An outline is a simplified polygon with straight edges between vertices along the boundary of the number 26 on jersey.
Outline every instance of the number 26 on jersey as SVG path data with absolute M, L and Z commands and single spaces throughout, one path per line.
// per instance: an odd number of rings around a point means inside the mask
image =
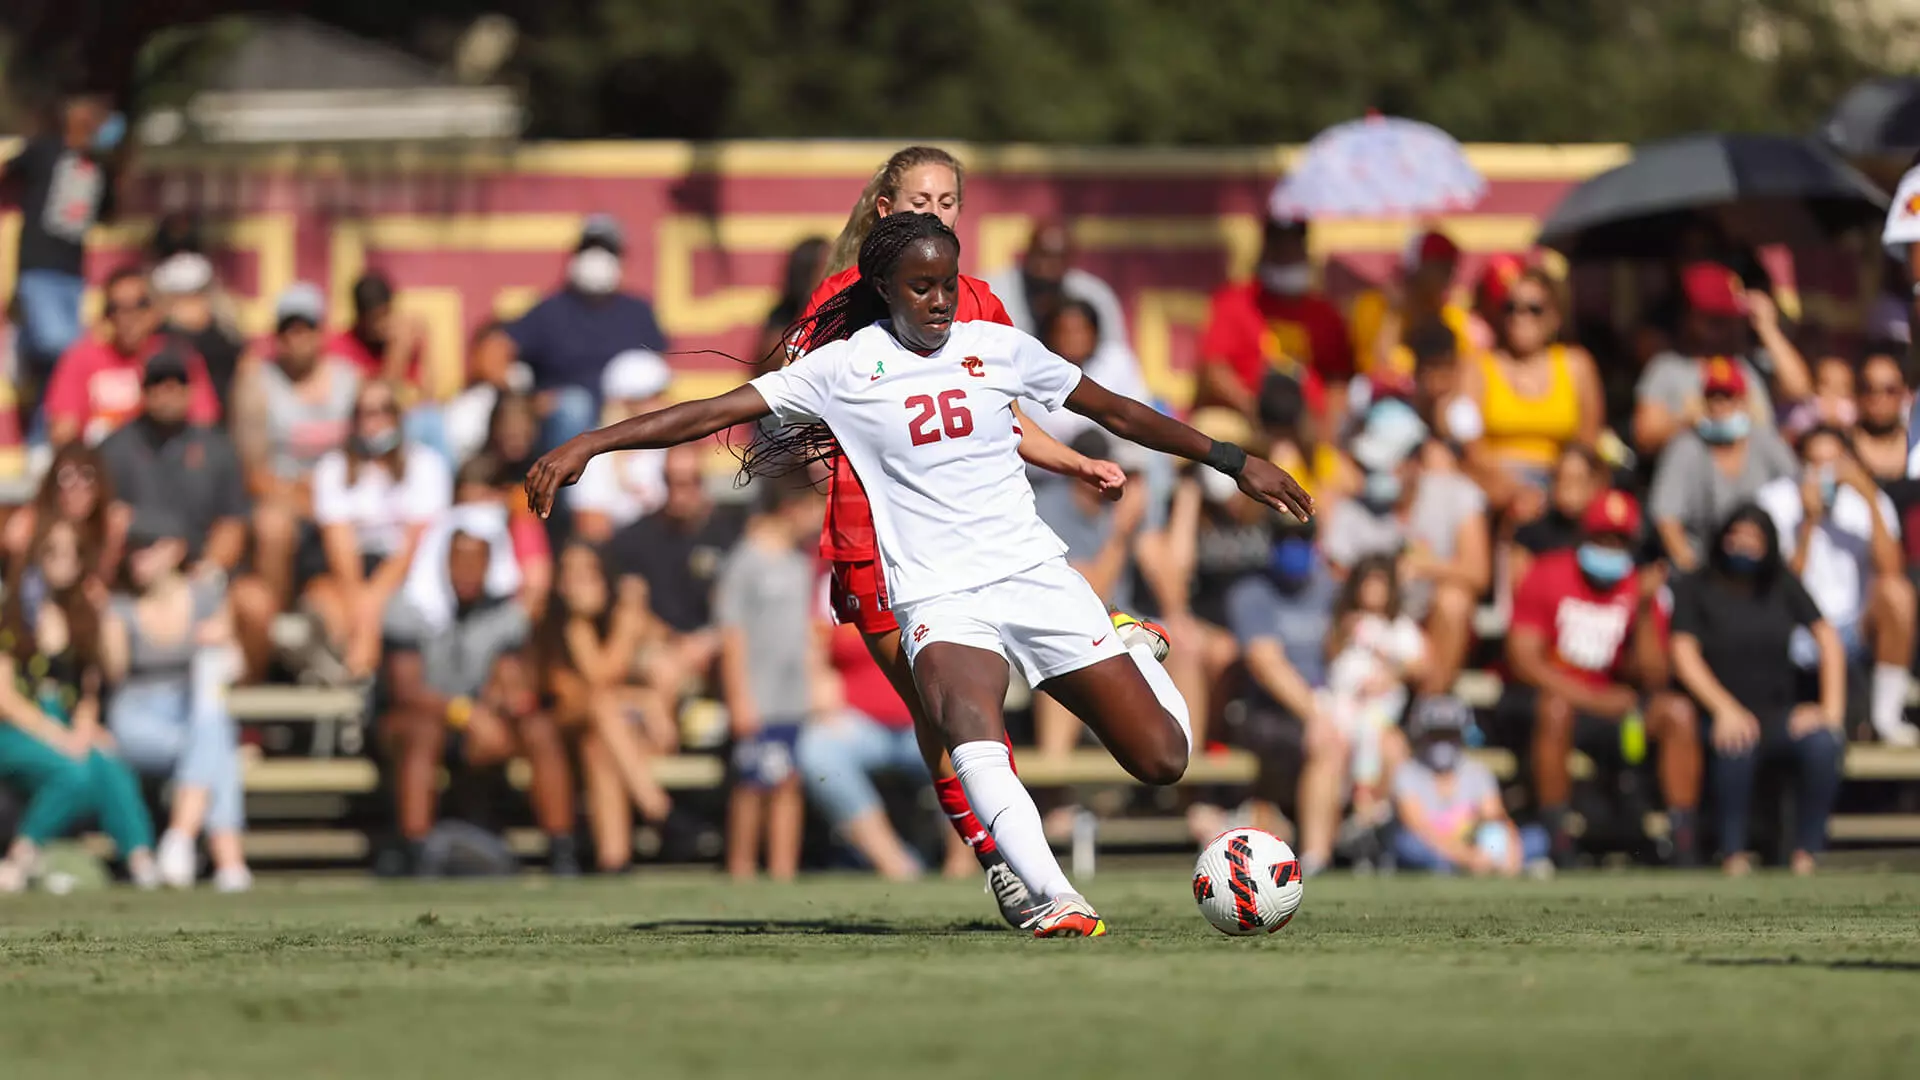
M 919 446 L 939 441 L 943 438 L 956 439 L 968 436 L 973 432 L 973 418 L 964 403 L 967 396 L 964 390 L 951 389 L 940 392 L 937 396 L 921 394 L 905 398 L 904 406 L 912 413 L 908 423 L 912 445 Z

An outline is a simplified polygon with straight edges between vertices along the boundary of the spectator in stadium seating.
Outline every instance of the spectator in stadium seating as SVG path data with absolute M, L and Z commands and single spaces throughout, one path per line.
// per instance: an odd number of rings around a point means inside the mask
M 96 445 L 140 412 L 142 376 L 157 357 L 169 357 L 191 389 L 187 416 L 194 424 L 211 425 L 220 421 L 219 400 L 200 356 L 160 333 L 151 290 L 144 275 L 134 269 L 123 269 L 110 276 L 105 286 L 105 332 L 80 338 L 59 358 L 46 389 L 45 403 L 50 439 L 56 447 L 78 439 Z
M 1551 552 L 1537 558 L 1515 594 L 1506 653 L 1512 674 L 1498 711 L 1530 727 L 1534 792 L 1554 844 L 1555 859 L 1565 864 L 1573 855 L 1573 840 L 1565 825 L 1571 789 L 1568 759 L 1573 748 L 1636 760 L 1648 737 L 1658 745 L 1659 786 L 1670 817 L 1676 860 L 1692 860 L 1702 764 L 1694 710 L 1685 697 L 1664 690 L 1668 677 L 1666 644 L 1668 613 L 1661 599 L 1660 576 L 1649 567 L 1636 574 L 1633 549 L 1642 527 L 1640 507 L 1629 493 L 1609 490 L 1592 501 L 1582 520 L 1582 541 L 1576 549 Z
M 312 477 L 314 519 L 320 528 L 327 572 L 307 583 L 304 600 L 323 625 L 331 646 L 340 653 L 348 678 L 358 679 L 372 674 L 379 659 L 381 619 L 406 577 L 421 532 L 451 504 L 451 478 L 446 463 L 437 453 L 404 440 L 395 390 L 384 381 L 363 382 L 356 395 L 347 445 L 320 458 Z
M 395 309 L 395 292 L 389 277 L 378 271 L 367 271 L 352 286 L 353 322 L 347 327 L 329 334 L 324 351 L 352 363 L 364 379 L 378 379 L 419 390 L 423 388 L 426 341 L 426 325 L 416 316 L 404 316 Z
M 1406 331 L 1405 344 L 1413 356 L 1414 368 L 1410 404 L 1435 437 L 1438 446 L 1448 451 L 1456 463 L 1463 460 L 1485 432 L 1485 424 L 1478 402 L 1466 393 L 1466 384 L 1457 350 L 1457 335 L 1443 323 L 1431 320 Z
M 1718 829 L 1723 870 L 1736 876 L 1751 870 L 1745 843 L 1755 777 L 1761 760 L 1786 757 L 1796 765 L 1799 783 L 1791 861 L 1795 874 L 1811 873 L 1825 844 L 1828 820 L 1841 779 L 1846 684 L 1844 646 L 1811 597 L 1785 566 L 1772 522 L 1765 512 L 1751 505 L 1737 509 L 1710 544 L 1705 568 L 1675 584 L 1673 660 L 1679 680 L 1709 714 Z M 1816 701 L 1804 701 L 1807 666 L 1817 668 Z
M 438 769 L 449 757 L 472 769 L 496 766 L 519 754 L 528 760 L 532 775 L 530 791 L 535 819 L 548 838 L 549 868 L 566 877 L 579 873 L 574 827 L 573 781 L 560 735 L 553 721 L 539 711 L 535 680 L 523 657 L 532 624 L 510 592 L 489 587 L 496 546 L 506 544 L 504 515 L 498 515 L 487 529 L 476 514 L 449 534 L 444 556 L 424 579 L 439 587 L 409 591 L 392 602 L 384 615 L 383 703 L 378 727 L 392 761 L 398 826 L 417 870 L 422 864 L 422 848 L 434 825 Z
M 1796 443 L 1805 432 L 1819 426 L 1826 426 L 1849 432 L 1853 431 L 1858 420 L 1854 366 L 1846 357 L 1832 353 L 1821 356 L 1813 365 L 1813 396 L 1792 406 L 1781 420 L 1780 429 L 1784 439 Z
M 1905 353 L 1905 348 L 1896 342 L 1871 347 L 1861 367 L 1857 384 L 1857 428 L 1854 433 L 1855 446 L 1862 463 L 1879 484 L 1889 485 L 1917 474 L 1910 468 L 1907 427 L 1910 393 L 1899 357 Z
M 532 371 L 537 403 L 543 420 L 542 447 L 549 449 L 595 426 L 600 416 L 599 388 L 603 369 L 616 354 L 636 348 L 664 354 L 668 345 L 647 299 L 619 291 L 627 242 L 619 223 L 606 214 L 589 215 L 567 266 L 566 283 L 518 319 L 481 342 L 472 360 L 477 374 L 500 389 L 508 386 L 508 368 L 517 360 Z
M 1037 338 L 1058 308 L 1070 301 L 1082 301 L 1097 313 L 1094 321 L 1100 344 L 1129 349 L 1126 316 L 1116 293 L 1106 281 L 1076 265 L 1078 255 L 1066 220 L 1049 216 L 1037 222 L 1020 264 L 989 275 L 986 280 L 996 296 L 1001 300 L 1014 326 Z
M 646 631 L 645 584 L 631 577 L 619 581 L 617 596 L 598 550 L 577 541 L 561 551 L 556 594 L 545 618 L 535 650 L 543 692 L 555 720 L 578 749 L 598 870 L 605 873 L 619 873 L 632 862 L 633 809 L 664 828 L 675 809 L 671 797 L 654 776 L 650 743 L 634 726 L 635 699 L 626 689 L 626 677 Z
M 5 552 L 4 571 L 11 576 L 23 567 L 34 535 L 42 522 L 64 521 L 74 526 L 80 536 L 83 550 L 98 553 L 90 575 L 103 585 L 111 580 L 116 569 L 127 523 L 125 513 L 114 514 L 115 501 L 105 465 L 97 449 L 75 441 L 56 451 L 31 502 L 9 513 L 0 532 L 0 546 Z
M 1364 557 L 1351 568 L 1335 607 L 1333 629 L 1325 647 L 1329 657 L 1326 684 L 1318 705 L 1339 735 L 1344 746 L 1344 779 L 1351 785 L 1353 809 L 1351 832 L 1360 837 L 1387 824 L 1390 814 L 1385 783 L 1406 754 L 1398 729 L 1407 704 L 1409 683 L 1418 679 L 1427 657 L 1427 644 L 1419 625 L 1401 611 L 1401 591 L 1397 559 L 1389 554 Z
M 1465 661 L 1478 597 L 1486 590 L 1491 572 L 1485 496 L 1464 474 L 1429 469 L 1420 452 L 1429 434 L 1410 406 L 1394 399 L 1374 404 L 1351 444 L 1352 458 L 1365 473 L 1359 496 L 1329 506 L 1321 533 L 1321 551 L 1339 577 L 1368 555 L 1398 555 L 1405 584 L 1405 612 L 1425 627 L 1432 647 L 1421 686 L 1434 693 L 1450 688 Z
M 570 493 L 576 535 L 592 543 L 604 543 L 616 531 L 659 509 L 666 497 L 662 474 L 666 450 L 641 450 L 600 456 L 591 461 Z M 629 350 L 614 357 L 603 375 L 601 391 L 604 404 L 602 424 L 611 424 L 664 407 L 673 372 L 658 354 L 642 350 Z
M 472 458 L 462 465 L 454 480 L 454 507 L 491 506 L 500 508 L 507 516 L 511 553 L 519 573 L 518 598 L 531 617 L 538 619 L 544 614 L 554 580 L 554 559 L 549 537 L 542 521 L 529 509 L 519 480 L 505 481 L 502 467 L 492 456 L 484 453 Z
M 756 375 L 782 367 L 787 361 L 785 335 L 804 312 L 809 299 L 825 276 L 831 245 L 827 239 L 816 236 L 803 239 L 789 252 L 782 277 L 781 292 L 763 324 L 752 355 Z
M 113 690 L 106 709 L 108 727 L 128 763 L 140 773 L 171 779 L 171 817 L 155 852 L 162 883 L 177 888 L 191 888 L 197 877 L 197 846 L 203 831 L 213 863 L 215 889 L 224 892 L 246 891 L 252 882 L 243 851 L 244 800 L 237 728 L 224 703 L 234 664 L 233 631 L 223 576 L 189 577 L 185 571 L 186 541 L 177 517 L 151 512 L 132 524 L 122 577 L 103 624 L 102 649 L 105 675 Z
M 1352 496 L 1361 484 L 1358 471 L 1340 450 L 1320 436 L 1326 424 L 1308 413 L 1304 392 L 1298 380 L 1274 371 L 1263 380 L 1257 404 L 1259 435 L 1272 461 L 1294 475 L 1308 492 L 1324 505 Z
M 1735 507 L 1751 501 L 1765 483 L 1800 472 L 1793 455 L 1770 426 L 1756 431 L 1747 404 L 1751 386 L 1741 364 L 1721 356 L 1705 362 L 1701 387 L 1705 403 L 1693 430 L 1681 432 L 1670 439 L 1656 466 L 1649 495 L 1649 510 L 1667 555 L 1677 569 L 1686 573 L 1700 566 L 1706 544 Z
M 514 391 L 497 393 L 488 418 L 485 439 L 479 450 L 501 464 L 501 483 L 520 484 L 540 452 L 540 423 L 535 399 L 530 395 Z
M 81 303 L 86 284 L 83 265 L 86 234 L 95 223 L 112 216 L 124 163 L 121 141 L 103 98 L 78 94 L 61 103 L 55 130 L 27 138 L 0 168 L 0 187 L 20 211 L 15 290 L 20 358 L 26 362 L 22 375 L 43 386 L 55 362 L 82 338 Z
M 1833 628 L 1851 660 L 1874 658 L 1869 716 L 1879 738 L 1895 746 L 1920 746 L 1920 732 L 1903 720 L 1911 679 L 1908 667 L 1914 653 L 1915 589 L 1906 576 L 1896 507 L 1862 466 L 1846 433 L 1831 427 L 1814 427 L 1802 436 L 1799 449 L 1804 468 L 1799 477 L 1782 477 L 1761 487 L 1754 501 L 1772 520 L 1786 567 L 1813 598 L 1825 622 Z
M 253 503 L 253 574 L 236 583 L 232 602 L 240 639 L 249 652 L 248 667 L 253 676 L 263 675 L 267 661 L 268 629 L 274 617 L 289 607 L 296 590 L 325 569 L 325 557 L 314 515 L 314 476 L 320 459 L 345 447 L 362 376 L 353 363 L 324 349 L 324 305 L 318 287 L 298 282 L 276 300 L 272 354 L 244 360 L 235 384 L 232 431 Z
M 1445 695 L 1422 698 L 1412 706 L 1406 728 L 1413 752 L 1392 771 L 1392 791 L 1397 826 L 1393 848 L 1397 867 L 1406 870 L 1514 877 L 1529 863 L 1545 859 L 1550 848 L 1547 833 L 1537 825 L 1518 829 L 1508 814 L 1496 779 L 1488 767 L 1466 756 L 1462 739 L 1473 724 L 1472 710 L 1457 698 Z
M 1474 289 L 1472 309 L 1469 314 L 1469 340 L 1476 351 L 1495 348 L 1498 329 L 1505 319 L 1505 309 L 1509 288 L 1529 269 L 1526 260 L 1516 254 L 1496 253 L 1485 258 Z
M 1239 657 L 1240 649 L 1229 626 L 1228 595 L 1238 581 L 1263 572 L 1269 563 L 1279 517 L 1262 505 L 1240 497 L 1231 479 L 1209 468 L 1189 467 L 1180 471 L 1163 526 L 1141 536 L 1137 563 L 1152 595 L 1152 608 L 1182 647 L 1171 654 L 1166 667 L 1192 711 L 1196 744 L 1203 740 L 1215 697 L 1212 691 Z M 1211 438 L 1241 447 L 1252 454 L 1265 454 L 1261 438 L 1239 413 L 1218 406 L 1195 411 L 1190 423 Z
M 1575 442 L 1590 447 L 1598 442 L 1604 419 L 1604 400 L 1597 367 L 1585 349 L 1560 342 L 1562 317 L 1555 283 L 1542 271 L 1529 269 L 1508 285 L 1493 349 L 1480 354 L 1465 370 L 1466 394 L 1476 402 L 1483 425 L 1472 464 L 1474 476 L 1494 506 L 1509 509 L 1522 521 L 1538 514 L 1552 466 L 1564 447 Z
M 243 470 L 234 444 L 224 429 L 194 421 L 200 391 L 190 384 L 189 369 L 177 354 L 164 351 L 155 354 L 145 363 L 140 412 L 98 447 L 118 503 L 109 515 L 129 523 L 143 512 L 159 511 L 177 517 L 189 542 L 187 557 L 194 573 L 215 572 L 231 577 L 245 553 L 250 510 Z
M 653 630 L 640 661 L 644 683 L 650 697 L 648 714 L 675 719 L 682 695 L 707 681 L 719 652 L 719 637 L 713 627 L 713 592 L 720 566 L 743 532 L 746 513 L 738 506 L 717 506 L 706 488 L 702 465 L 706 450 L 691 446 L 669 448 L 662 472 L 668 496 L 661 509 L 616 532 L 603 549 L 609 571 L 617 577 L 636 576 L 644 580 Z
M 1333 631 L 1335 606 L 1341 587 L 1315 550 L 1311 526 L 1289 526 L 1280 534 L 1259 572 L 1240 578 L 1226 594 L 1227 617 L 1253 687 L 1244 709 L 1226 733 L 1229 741 L 1254 753 L 1262 764 L 1255 795 L 1273 802 L 1300 824 L 1298 838 L 1303 870 L 1315 874 L 1330 864 L 1344 797 L 1346 746 L 1338 730 L 1319 708 L 1315 692 L 1326 684 L 1326 644 Z
M 1410 329 L 1432 320 L 1442 323 L 1456 334 L 1456 353 L 1463 357 L 1474 355 L 1468 311 L 1451 301 L 1450 292 L 1461 254 L 1456 242 L 1435 228 L 1413 237 L 1403 256 L 1399 275 L 1378 288 L 1367 290 L 1355 297 L 1349 312 L 1355 370 L 1360 374 L 1410 376 L 1415 366 L 1404 339 Z
M 872 777 L 886 772 L 910 779 L 923 788 L 931 782 L 916 741 L 912 715 L 865 648 L 856 627 L 820 625 L 827 640 L 822 663 L 815 676 L 817 702 L 814 718 L 801 728 L 796 755 L 808 800 L 882 878 L 908 881 L 923 872 L 919 861 L 893 828 Z M 972 876 L 975 864 L 966 845 L 954 832 L 947 831 L 949 859 L 945 870 L 952 876 Z
M 48 519 L 37 531 L 24 569 L 9 578 L 0 609 L 0 779 L 28 797 L 17 834 L 0 866 L 0 893 L 20 892 L 37 875 L 39 850 L 85 816 L 96 816 L 126 861 L 134 883 L 149 889 L 159 884 L 153 853 L 152 825 L 133 774 L 113 752 L 100 722 L 102 675 L 100 615 L 86 591 L 85 574 L 94 554 L 83 550 L 77 528 L 64 521 Z
M 1773 429 L 1776 399 L 1783 407 L 1808 397 L 1813 389 L 1805 361 L 1780 326 L 1777 308 L 1763 290 L 1747 290 L 1736 273 L 1718 263 L 1696 262 L 1683 267 L 1680 274 L 1685 313 L 1680 332 L 1681 351 L 1665 351 L 1650 358 L 1635 387 L 1633 446 L 1644 458 L 1654 458 L 1681 434 L 1693 429 L 1707 412 L 1708 381 L 1716 359 L 1732 365 L 1740 375 L 1739 384 L 1748 389 L 1741 404 L 1755 429 Z M 1771 392 L 1761 373 L 1771 373 Z M 1752 497 L 1749 489 L 1740 500 Z
M 1510 587 L 1516 589 L 1536 559 L 1551 552 L 1572 550 L 1581 543 L 1583 517 L 1596 496 L 1610 487 L 1608 470 L 1593 449 L 1581 443 L 1571 443 L 1564 447 L 1553 467 L 1544 511 L 1532 520 L 1518 526 L 1507 554 L 1507 570 Z
M 493 413 L 501 397 L 507 393 L 530 394 L 532 384 L 531 375 L 523 365 L 510 364 L 506 386 L 497 386 L 479 375 L 470 361 L 468 384 L 440 407 L 441 433 L 449 462 L 463 462 L 485 449 Z M 505 324 L 490 320 L 475 330 L 469 340 L 469 356 L 477 356 L 482 345 L 500 333 Z
M 1213 294 L 1202 340 L 1197 401 L 1231 407 L 1249 419 L 1255 417 L 1260 386 L 1270 370 L 1290 374 L 1302 384 L 1311 413 L 1322 414 L 1326 407 L 1324 384 L 1343 385 L 1354 371 L 1354 354 L 1346 323 L 1335 306 L 1316 289 L 1308 251 L 1307 222 L 1267 220 L 1253 280 L 1224 286 Z
M 778 880 L 792 879 L 797 870 L 804 814 L 800 778 L 793 761 L 799 734 L 812 709 L 816 643 L 813 632 L 817 577 L 811 551 L 824 519 L 824 500 L 801 480 L 764 484 L 757 511 L 722 570 L 715 589 L 714 610 L 721 639 L 721 682 L 732 730 L 734 784 L 729 798 L 726 868 L 736 880 L 755 876 L 763 842 L 769 875 Z
M 195 247 L 171 252 L 156 263 L 149 275 L 162 318 L 161 333 L 202 358 L 224 415 L 231 413 L 231 392 L 246 343 L 236 328 L 231 301 L 221 292 L 211 261 Z
M 1099 311 L 1091 302 L 1072 298 L 1063 301 L 1041 325 L 1037 336 L 1054 352 L 1083 370 L 1086 375 L 1110 390 L 1142 401 L 1150 399 L 1151 392 L 1145 381 L 1137 358 L 1125 342 L 1103 339 Z M 1092 426 L 1092 422 L 1063 408 L 1040 417 L 1042 426 L 1057 438 L 1069 441 L 1075 434 Z

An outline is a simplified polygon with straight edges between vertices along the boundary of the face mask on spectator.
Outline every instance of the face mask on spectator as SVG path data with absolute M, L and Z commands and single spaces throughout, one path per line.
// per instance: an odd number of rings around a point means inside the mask
M 1292 264 L 1264 264 L 1259 267 L 1258 276 L 1262 287 L 1276 295 L 1292 297 L 1304 295 L 1312 288 L 1312 267 L 1305 263 Z
M 1753 576 L 1758 573 L 1762 562 L 1761 558 L 1748 553 L 1730 551 L 1725 553 L 1725 566 L 1731 573 L 1743 577 Z
M 1727 445 L 1747 437 L 1751 430 L 1751 415 L 1744 411 L 1718 418 L 1708 416 L 1703 417 L 1696 423 L 1696 432 L 1702 440 L 1712 445 Z
M 1223 504 L 1231 500 L 1239 491 L 1238 485 L 1235 479 L 1211 468 L 1202 467 L 1198 472 L 1200 484 L 1204 498 L 1210 503 Z
M 1304 585 L 1311 576 L 1314 566 L 1314 552 L 1312 542 L 1301 537 L 1289 537 L 1279 541 L 1272 550 L 1268 569 L 1276 584 L 1284 590 L 1296 590 Z
M 619 257 L 604 248 L 588 247 L 576 253 L 568 264 L 568 280 L 574 288 L 587 295 L 607 295 L 615 291 L 620 284 L 622 269 Z
M 1396 504 L 1401 497 L 1403 486 L 1400 478 L 1395 472 L 1370 472 L 1365 475 L 1360 496 L 1361 500 L 1376 511 L 1387 509 Z
M 402 434 L 395 428 L 370 436 L 355 436 L 354 442 L 360 455 L 366 457 L 380 457 L 392 452 L 400 445 Z
M 1596 583 L 1605 586 L 1615 585 L 1633 571 L 1633 560 L 1629 551 L 1586 542 L 1577 549 L 1576 560 L 1582 572 Z
M 1439 772 L 1450 772 L 1458 765 L 1462 755 L 1462 747 L 1458 742 L 1444 739 L 1425 743 L 1420 749 L 1420 758 L 1430 768 Z

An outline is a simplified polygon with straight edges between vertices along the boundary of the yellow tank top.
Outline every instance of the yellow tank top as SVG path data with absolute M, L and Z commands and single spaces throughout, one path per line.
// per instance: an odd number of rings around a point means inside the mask
M 1564 445 L 1578 438 L 1580 423 L 1579 402 L 1567 347 L 1554 344 L 1547 353 L 1552 376 L 1545 395 L 1535 398 L 1521 397 L 1506 378 L 1493 354 L 1482 352 L 1478 357 L 1484 384 L 1482 411 L 1485 444 L 1502 460 L 1545 468 L 1551 467 Z

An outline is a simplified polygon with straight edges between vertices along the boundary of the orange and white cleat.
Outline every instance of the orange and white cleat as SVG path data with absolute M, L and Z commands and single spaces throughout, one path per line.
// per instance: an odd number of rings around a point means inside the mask
M 1105 923 L 1085 899 L 1077 894 L 1064 894 L 1034 908 L 1021 928 L 1031 929 L 1035 938 L 1081 938 L 1103 936 L 1107 933 Z
M 1128 648 L 1137 643 L 1146 644 L 1156 661 L 1165 662 L 1171 650 L 1170 638 L 1165 628 L 1157 623 L 1141 619 L 1118 610 L 1110 609 L 1110 617 L 1122 644 Z

